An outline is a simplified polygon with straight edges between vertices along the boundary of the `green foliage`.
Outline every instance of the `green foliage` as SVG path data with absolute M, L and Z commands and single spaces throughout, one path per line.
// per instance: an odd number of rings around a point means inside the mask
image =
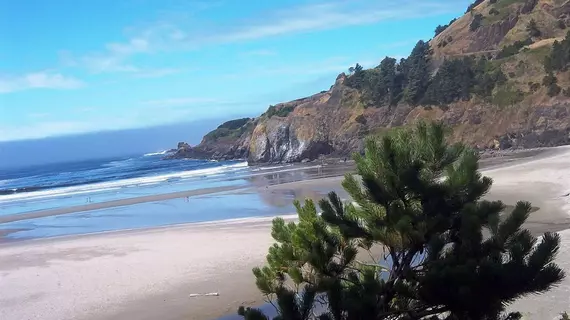
M 561 90 L 557 83 L 557 77 L 551 72 L 550 72 L 543 78 L 543 82 L 542 83 L 547 89 L 547 94 L 552 97 L 557 95 L 560 94 Z
M 560 320 L 570 320 L 570 317 L 567 312 L 563 312 L 561 315 L 561 316 Z
M 401 129 L 366 143 L 365 154 L 355 156 L 358 177 L 348 174 L 342 184 L 355 203 L 344 203 L 334 192 L 319 202 L 320 216 L 312 200 L 295 204 L 299 217 L 298 223 L 287 223 L 281 218 L 274 219 L 272 233 L 275 243 L 269 250 L 266 267 L 253 269 L 259 290 L 276 303 L 278 315 L 275 319 L 325 319 L 338 320 L 361 319 L 416 319 L 477 320 L 520 319 L 521 313 L 503 314 L 507 305 L 522 296 L 547 291 L 564 277 L 564 273 L 553 261 L 559 250 L 560 237 L 548 232 L 539 240 L 522 227 L 532 209 L 528 202 L 519 202 L 511 213 L 500 216 L 506 207 L 499 201 L 480 200 L 491 186 L 492 181 L 478 173 L 478 155 L 459 144 L 446 144 L 446 130 L 442 125 L 420 123 L 415 128 Z M 269 319 L 258 310 L 240 308 L 239 313 L 247 319 Z M 358 253 L 367 254 L 371 257 L 365 261 Z M 381 256 L 374 256 L 374 252 L 381 252 Z
M 362 66 L 357 63 L 354 68 L 348 70 L 352 73 L 347 79 L 347 85 L 356 89 L 362 89 L 365 84 L 365 72 Z
M 471 97 L 471 90 L 475 84 L 475 76 L 473 68 L 474 60 L 471 58 L 465 58 L 461 59 L 453 59 L 444 61 L 444 62 L 432 80 L 426 92 L 423 102 L 425 104 L 448 104 L 460 100 L 469 100 Z
M 373 91 L 374 93 L 374 102 L 377 104 L 387 104 L 392 105 L 397 103 L 401 97 L 402 91 L 402 81 L 403 75 L 397 73 L 396 59 L 387 57 L 381 61 L 378 71 L 377 81 Z
M 204 139 L 209 140 L 217 140 L 223 138 L 237 138 L 241 136 L 245 131 L 252 129 L 253 123 L 250 118 L 244 118 L 240 119 L 237 119 L 225 122 L 216 129 L 212 131 L 205 135 Z
M 242 119 L 237 119 L 228 121 L 219 126 L 218 125 L 218 129 L 225 128 L 225 129 L 234 130 L 239 128 L 246 124 L 246 123 L 252 119 L 249 118 L 240 118 Z
M 443 105 L 462 100 L 470 100 L 472 93 L 484 98 L 491 98 L 494 88 L 506 82 L 506 77 L 500 69 L 493 66 L 491 62 L 484 58 L 477 60 L 471 57 L 465 57 L 461 59 L 451 59 L 444 62 L 431 82 L 422 103 L 427 104 Z
M 473 19 L 469 27 L 469 30 L 472 32 L 476 31 L 482 24 L 483 20 L 483 15 L 479 13 L 478 13 L 476 14 L 475 14 Z
M 465 13 L 468 13 L 474 8 L 480 4 L 484 2 L 484 0 L 476 0 L 471 4 L 469 5 Z
M 528 38 L 523 41 L 516 41 L 511 45 L 504 46 L 498 54 L 496 59 L 501 59 L 509 57 L 519 53 L 520 49 L 524 47 L 533 43 L 532 39 Z
M 563 30 L 566 29 L 567 26 L 566 25 L 565 21 L 561 19 L 560 18 L 557 22 L 557 27 Z
M 367 121 L 364 115 L 360 114 L 361 115 L 358 115 L 355 119 L 356 122 L 361 124 L 366 125 Z
M 520 2 L 524 2 L 527 0 L 498 0 L 495 6 L 498 10 L 504 9 L 510 6 L 515 3 Z
M 538 28 L 536 21 L 533 19 L 531 19 L 531 20 L 527 26 L 526 27 L 526 28 L 527 33 L 528 31 L 529 37 L 535 37 L 533 38 L 539 37 L 541 36 L 541 32 Z
M 385 57 L 377 68 L 355 71 L 353 75 L 348 78 L 347 85 L 359 88 L 364 106 L 378 106 L 395 105 L 401 101 L 414 105 L 420 104 L 427 105 L 443 105 L 462 100 L 469 100 L 473 94 L 489 100 L 492 96 L 495 88 L 505 83 L 507 79 L 502 70 L 490 61 L 483 57 L 477 60 L 472 57 L 445 60 L 435 75 L 431 74 L 429 67 L 431 52 L 428 44 L 424 42 L 419 42 L 408 59 L 402 59 L 398 64 L 395 58 Z
M 532 92 L 537 92 L 540 88 L 540 83 L 530 82 L 529 83 L 529 91 Z
M 510 106 L 514 105 L 520 102 L 524 99 L 525 95 L 520 89 L 514 89 L 509 86 L 501 86 L 493 96 L 492 99 L 493 104 L 501 107 Z
M 494 15 L 495 16 L 500 14 L 500 12 L 495 8 L 491 8 L 489 12 L 490 15 Z
M 557 71 L 567 71 L 570 63 L 570 30 L 566 36 L 561 42 L 555 41 L 553 44 L 550 54 L 545 58 L 544 65 L 546 72 Z
M 403 94 L 403 100 L 408 103 L 414 105 L 420 102 L 429 84 L 430 77 L 429 66 L 430 57 L 432 52 L 429 43 L 420 40 L 416 45 L 405 62 L 406 76 L 406 85 Z
M 270 106 L 266 112 L 265 115 L 269 118 L 273 117 L 274 116 L 282 117 L 286 117 L 296 108 L 293 106 L 279 106 L 281 107 L 274 106 Z
M 356 71 L 353 75 L 347 79 L 347 85 L 362 90 L 363 99 L 371 103 L 376 106 L 391 105 L 397 104 L 400 100 L 402 96 L 404 78 L 407 76 L 398 70 L 399 67 L 395 58 L 385 57 L 377 68 L 359 71 L 358 75 Z M 356 75 L 358 78 L 360 73 L 360 79 L 353 79 Z
M 434 37 L 438 36 L 439 34 L 445 30 L 452 24 L 457 20 L 457 18 L 453 18 L 448 24 L 441 26 L 443 25 L 438 25 L 435 30 L 435 34 Z

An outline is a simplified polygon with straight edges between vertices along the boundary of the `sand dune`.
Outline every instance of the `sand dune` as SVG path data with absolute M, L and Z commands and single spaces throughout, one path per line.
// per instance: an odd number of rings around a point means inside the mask
M 9 243 L 0 245 L 0 319 L 42 319 L 46 320 L 85 319 L 101 320 L 108 319 L 210 319 L 233 313 L 240 304 L 257 305 L 262 300 L 255 287 L 250 268 L 263 264 L 267 249 L 271 243 L 270 230 L 270 218 L 255 218 L 152 229 Z M 507 166 L 483 172 L 496 182 L 487 198 L 504 200 L 508 204 L 514 204 L 518 199 L 529 200 L 540 209 L 532 214 L 527 226 L 536 234 L 548 231 L 560 231 L 570 227 L 570 147 L 557 148 L 546 157 L 514 162 Z M 530 319 L 552 319 L 560 312 L 570 308 L 570 280 L 566 280 L 561 286 L 542 296 L 532 296 L 512 306 L 526 313 Z M 272 187 L 274 190 L 286 188 L 327 188 L 340 182 L 340 178 L 329 178 L 321 181 L 299 182 Z M 570 274 L 570 231 L 561 232 L 564 243 L 558 261 Z M 220 296 L 206 297 L 189 297 L 190 294 L 216 292 Z

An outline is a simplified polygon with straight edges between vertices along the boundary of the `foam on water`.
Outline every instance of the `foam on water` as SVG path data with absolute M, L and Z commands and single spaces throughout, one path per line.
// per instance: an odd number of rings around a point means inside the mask
M 183 171 L 159 175 L 134 178 L 112 181 L 51 189 L 22 193 L 9 194 L 0 196 L 0 203 L 15 201 L 26 199 L 40 199 L 61 196 L 66 196 L 104 191 L 134 186 L 150 185 L 168 181 L 170 179 L 177 179 L 179 180 L 203 176 L 207 177 L 215 175 L 229 173 L 249 168 L 247 162 L 210 168 Z
M 169 152 L 168 151 L 168 150 L 164 150 L 164 151 L 157 152 L 144 154 L 143 156 L 146 157 L 153 156 L 164 155 Z

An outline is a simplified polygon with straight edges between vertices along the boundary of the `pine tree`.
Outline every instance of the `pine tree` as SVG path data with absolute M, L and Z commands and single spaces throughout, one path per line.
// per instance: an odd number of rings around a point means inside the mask
M 384 104 L 395 104 L 399 99 L 401 91 L 401 85 L 398 81 L 397 68 L 397 60 L 390 57 L 385 57 L 381 62 L 379 66 L 379 71 L 378 80 L 375 91 L 376 101 L 379 105 Z
M 415 128 L 397 130 L 375 140 L 367 140 L 364 155 L 355 155 L 358 176 L 348 174 L 342 184 L 355 203 L 344 203 L 334 192 L 319 202 L 321 215 L 311 200 L 295 204 L 299 217 L 299 223 L 287 223 L 279 217 L 273 221 L 272 235 L 276 242 L 269 250 L 266 267 L 253 269 L 257 286 L 276 306 L 279 315 L 275 319 L 291 320 L 316 319 L 328 320 L 377 319 L 425 319 L 474 320 L 521 319 L 520 313 L 504 314 L 505 306 L 523 295 L 544 292 L 560 281 L 565 274 L 552 262 L 560 247 L 558 234 L 546 233 L 539 241 L 522 227 L 532 207 L 526 202 L 519 202 L 509 214 L 504 213 L 505 205 L 499 201 L 485 201 L 480 199 L 491 187 L 491 179 L 481 176 L 478 170 L 478 155 L 460 144 L 446 144 L 446 130 L 442 125 L 419 123 Z M 258 310 L 240 308 L 239 313 L 249 320 L 269 319 Z M 373 256 L 376 252 L 382 253 L 381 257 Z
M 406 85 L 403 96 L 404 101 L 410 104 L 417 104 L 423 96 L 428 86 L 430 78 L 429 68 L 429 64 L 431 53 L 431 49 L 429 43 L 420 40 L 413 49 L 409 57 L 405 60 L 406 78 L 407 78 Z
M 364 84 L 364 78 L 365 76 L 363 68 L 360 64 L 357 63 L 353 69 L 349 68 L 349 72 L 353 71 L 352 72 L 352 73 L 348 79 L 347 84 L 348 85 L 353 88 L 358 89 L 362 89 L 362 88 Z
M 557 83 L 557 77 L 551 72 L 550 71 L 543 79 L 543 86 L 547 87 L 547 92 L 549 96 L 554 97 L 552 96 L 557 96 L 561 91 L 561 89 Z
M 545 70 L 548 72 L 557 71 L 567 71 L 570 63 L 570 30 L 564 39 L 560 42 L 556 41 L 554 42 L 549 56 L 546 57 L 544 63 Z
M 473 69 L 474 60 L 468 56 L 462 59 L 455 59 L 445 60 L 435 76 L 432 80 L 426 92 L 423 103 L 432 104 L 448 104 L 455 101 L 464 100 L 469 100 L 471 95 L 471 90 L 475 83 L 475 75 Z
M 538 28 L 536 21 L 533 19 L 531 19 L 531 20 L 527 26 L 526 29 L 529 34 L 530 37 L 539 37 L 541 36 L 541 32 Z

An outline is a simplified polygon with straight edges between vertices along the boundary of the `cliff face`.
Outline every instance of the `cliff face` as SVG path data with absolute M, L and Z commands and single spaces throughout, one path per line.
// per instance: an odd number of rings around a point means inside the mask
M 221 125 L 217 128 L 206 135 L 204 137 L 199 145 L 193 147 L 186 143 L 182 142 L 179 143 L 175 152 L 165 159 L 180 159 L 184 158 L 201 159 L 227 160 L 236 159 L 246 159 L 249 152 L 249 145 L 252 132 L 257 122 L 255 119 L 245 118 L 228 121 Z
M 566 25 L 570 25 L 570 0 L 485 0 L 430 40 L 429 69 L 432 78 L 426 86 L 430 86 L 438 80 L 432 76 L 439 73 L 446 60 L 485 57 L 485 69 L 500 73 L 504 79 L 494 80 L 485 97 L 479 93 L 487 83 L 469 84 L 473 92 L 466 98 L 456 98 L 450 103 L 426 103 L 427 98 L 415 104 L 399 96 L 397 103 L 383 103 L 373 86 L 379 86 L 378 81 L 370 78 L 382 73 L 382 64 L 364 75 L 363 80 L 374 84 L 366 88 L 354 79 L 356 73 L 349 76 L 340 74 L 330 90 L 305 98 L 272 106 L 257 119 L 240 119 L 225 123 L 207 135 L 199 145 L 193 148 L 182 144 L 174 157 L 185 157 L 227 159 L 247 159 L 251 164 L 313 160 L 323 156 L 347 156 L 362 149 L 364 137 L 380 134 L 393 127 L 410 124 L 420 119 L 443 121 L 453 129 L 453 139 L 483 149 L 529 148 L 543 146 L 553 146 L 570 143 L 570 72 L 562 70 L 554 73 L 555 82 L 565 93 L 552 93 L 543 80 L 547 74 L 543 62 L 550 53 L 553 42 L 564 38 Z M 409 94 L 410 86 L 403 85 L 400 96 Z M 399 71 L 414 64 L 400 63 L 396 67 Z M 536 31 L 530 26 L 534 20 Z M 383 94 L 393 89 L 384 89 Z M 480 81 L 475 75 L 473 81 Z

